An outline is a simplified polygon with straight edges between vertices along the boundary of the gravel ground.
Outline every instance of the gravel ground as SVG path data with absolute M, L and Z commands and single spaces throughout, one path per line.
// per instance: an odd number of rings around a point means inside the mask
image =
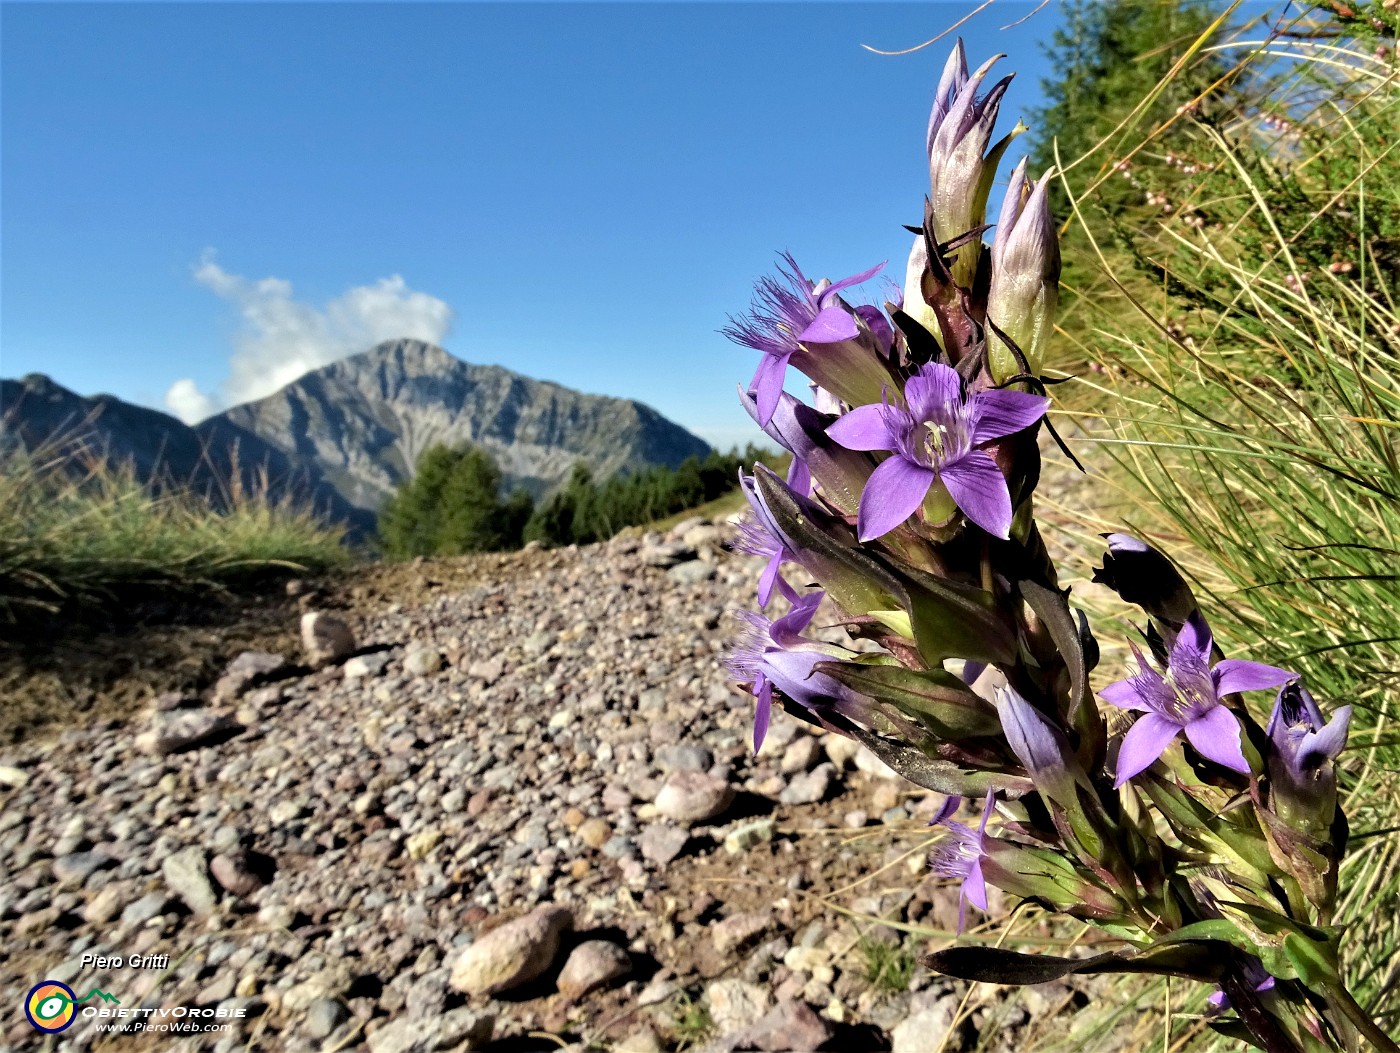
M 412 565 L 343 583 L 306 583 L 258 609 L 265 649 L 236 653 L 238 635 L 204 631 L 212 657 L 166 672 L 180 690 L 129 692 L 58 735 L 31 734 L 0 752 L 0 973 L 13 1006 L 42 978 L 65 982 L 83 1002 L 73 1027 L 47 1041 L 15 1012 L 0 1023 L 9 1048 L 285 1050 L 585 1049 L 793 1049 L 1023 1049 L 1085 994 L 1054 983 L 1009 998 L 930 975 L 911 961 L 929 945 L 879 921 L 955 929 L 957 893 L 928 876 L 926 817 L 937 804 L 844 741 L 779 716 L 760 756 L 748 745 L 752 703 L 729 683 L 720 660 L 735 627 L 726 610 L 751 607 L 760 565 L 724 551 L 726 527 L 690 520 L 664 535 L 625 536 L 599 546 Z M 208 1021 L 228 1029 L 204 1034 L 102 1033 L 89 1009 L 136 1011 L 145 1027 Z M 312 652 L 298 640 L 298 615 L 320 614 Z

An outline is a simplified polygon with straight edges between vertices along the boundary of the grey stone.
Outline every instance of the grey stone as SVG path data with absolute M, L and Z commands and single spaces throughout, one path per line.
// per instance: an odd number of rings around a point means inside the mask
M 126 926 L 136 926 L 141 925 L 164 912 L 169 901 L 168 897 L 165 893 L 151 892 L 129 904 L 121 913 L 121 923 Z
M 929 991 L 917 993 L 911 1000 L 909 1016 L 892 1030 L 892 1053 L 926 1053 L 931 1048 L 936 1048 L 946 1040 L 948 1048 L 961 1049 L 961 1040 L 949 1034 L 954 1030 L 958 1007 L 961 1000 L 958 995 Z
M 780 762 L 780 770 L 783 774 L 790 775 L 805 771 L 815 766 L 823 755 L 822 745 L 815 736 L 804 735 L 795 739 L 784 752 Z
M 386 652 L 380 651 L 353 657 L 347 660 L 342 667 L 345 679 L 350 680 L 376 677 L 383 673 L 389 663 L 390 655 Z
M 734 791 L 728 783 L 707 773 L 683 770 L 671 773 L 657 795 L 654 803 L 659 812 L 668 818 L 684 822 L 709 820 L 722 814 L 733 801 Z
M 209 709 L 194 709 L 157 713 L 153 715 L 150 726 L 135 738 L 135 745 L 143 751 L 159 755 L 168 755 L 199 747 L 240 727 L 229 714 Z
M 630 973 L 632 966 L 627 951 L 615 944 L 604 940 L 591 940 L 580 944 L 568 956 L 557 980 L 558 991 L 572 1002 Z
M 343 1023 L 351 1017 L 349 1011 L 342 1002 L 334 998 L 321 998 L 312 1003 L 306 1013 L 306 1030 L 314 1038 L 323 1039 L 328 1037 Z
M 715 575 L 715 567 L 709 563 L 699 559 L 678 563 L 667 570 L 666 575 L 671 581 L 683 586 L 693 586 L 712 579 Z
M 216 702 L 227 703 L 234 701 L 249 689 L 288 672 L 291 665 L 284 656 L 270 652 L 246 651 L 239 655 L 227 666 L 223 675 L 215 685 L 214 696 Z
M 712 1019 L 718 1031 L 723 1034 L 745 1030 L 762 1018 L 773 1004 L 769 990 L 766 986 L 752 983 L 739 979 L 723 979 L 711 983 L 706 987 L 705 994 Z
M 779 793 L 779 800 L 785 804 L 812 804 L 820 802 L 827 796 L 835 775 L 835 767 L 831 762 L 824 762 L 809 772 L 804 772 L 793 777 L 787 786 Z
M 661 748 L 655 754 L 655 762 L 665 773 L 680 770 L 708 771 L 714 763 L 711 751 L 703 745 L 692 743 L 679 743 Z
M 776 823 L 773 818 L 764 818 L 742 824 L 730 830 L 725 836 L 723 844 L 727 852 L 737 855 L 749 850 L 759 844 L 771 841 L 775 835 Z
M 453 965 L 449 983 L 452 988 L 470 994 L 494 994 L 517 987 L 538 977 L 550 967 L 558 950 L 560 936 L 573 926 L 572 912 L 562 906 L 544 905 L 525 916 L 506 923 L 483 936 L 464 950 Z
M 816 1050 L 834 1037 L 834 1030 L 830 1023 L 817 1015 L 808 1004 L 801 1001 L 782 1001 L 747 1028 L 740 1043 L 743 1048 L 760 1050 L 769 1053 Z M 935 1043 L 924 1046 L 924 1051 L 937 1048 Z
M 419 648 L 411 651 L 405 656 L 403 663 L 404 670 L 411 675 L 421 677 L 428 676 L 438 672 L 443 666 L 442 654 L 434 648 Z
M 654 823 L 648 825 L 642 832 L 637 842 L 643 857 L 659 865 L 668 864 L 681 854 L 689 840 L 688 830 L 665 823 Z
M 236 851 L 231 854 L 216 854 L 210 862 L 210 871 L 218 884 L 228 891 L 240 897 L 248 897 L 263 886 L 263 880 L 252 870 L 247 852 Z
M 433 1018 L 401 1017 L 371 1034 L 367 1041 L 370 1053 L 432 1053 L 449 1049 L 459 1053 L 482 1049 L 491 1041 L 496 1016 L 489 1011 L 467 1007 L 461 1007 Z
M 68 882 L 81 882 L 97 870 L 110 865 L 112 861 L 106 856 L 92 852 L 77 852 L 61 856 L 53 861 L 52 869 L 55 879 L 61 883 Z
M 217 905 L 217 896 L 208 876 L 208 870 L 204 850 L 198 846 L 190 846 L 165 858 L 162 864 L 162 873 L 171 892 L 180 897 L 195 915 L 206 915 L 214 912 Z
M 339 617 L 323 612 L 313 611 L 303 614 L 300 623 L 301 640 L 304 654 L 308 664 L 317 667 L 339 661 L 349 656 L 356 648 L 355 636 L 349 625 Z

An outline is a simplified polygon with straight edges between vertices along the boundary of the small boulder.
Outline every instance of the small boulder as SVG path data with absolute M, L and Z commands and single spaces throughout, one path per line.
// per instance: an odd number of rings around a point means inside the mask
M 538 977 L 548 970 L 557 954 L 560 936 L 573 926 L 572 914 L 567 908 L 545 904 L 525 916 L 506 923 L 486 934 L 463 951 L 453 966 L 449 982 L 452 988 L 470 994 L 494 994 L 520 986 Z
M 217 895 L 209 878 L 204 850 L 197 845 L 188 847 L 167 857 L 162 863 L 161 869 L 169 890 L 182 900 L 196 916 L 212 914 L 217 907 Z
M 718 1031 L 722 1034 L 745 1030 L 754 1024 L 766 1014 L 772 1005 L 772 999 L 768 987 L 740 979 L 732 978 L 715 981 L 706 987 L 706 997 L 712 1019 Z
M 495 1014 L 482 1010 L 464 1006 L 434 1017 L 424 1018 L 404 1015 L 371 1034 L 366 1041 L 371 1053 L 434 1053 L 441 1050 L 451 1050 L 458 1053 L 484 1049 L 491 1040 L 495 1022 Z
M 656 796 L 655 805 L 660 814 L 675 821 L 688 822 L 705 821 L 721 815 L 732 803 L 735 793 L 727 781 L 704 772 L 681 770 L 672 773 Z
M 227 666 L 223 675 L 218 681 L 214 689 L 215 702 L 232 703 L 248 689 L 289 673 L 291 666 L 287 659 L 279 654 L 257 651 L 245 651 L 239 655 Z
M 168 755 L 196 748 L 221 739 L 237 731 L 240 727 L 229 714 L 209 709 L 194 709 L 155 713 L 147 730 L 135 736 L 135 745 L 142 751 L 158 755 Z
M 630 973 L 632 966 L 627 951 L 615 944 L 605 940 L 590 940 L 581 944 L 570 953 L 557 980 L 557 988 L 571 1002 Z
M 683 828 L 662 822 L 648 824 L 636 841 L 643 857 L 660 866 L 664 866 L 674 860 L 684 849 L 689 839 L 689 832 Z
M 324 612 L 314 611 L 303 614 L 300 624 L 301 640 L 307 664 L 319 667 L 339 661 L 351 655 L 356 648 L 356 641 L 350 626 L 340 618 Z
M 243 851 L 236 850 L 232 852 L 216 854 L 210 862 L 210 872 L 221 887 L 237 896 L 246 897 L 251 895 L 265 884 L 252 867 L 249 855 Z
M 403 660 L 403 667 L 406 673 L 419 677 L 429 676 L 439 671 L 443 665 L 443 659 L 441 653 L 435 648 L 421 647 L 410 651 Z

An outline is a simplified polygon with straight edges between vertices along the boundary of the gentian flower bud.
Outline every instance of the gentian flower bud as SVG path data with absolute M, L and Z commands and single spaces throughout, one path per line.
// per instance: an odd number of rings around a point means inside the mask
M 1350 706 L 1339 707 L 1330 721 L 1325 721 L 1314 699 L 1298 679 L 1294 679 L 1283 686 L 1279 692 L 1266 730 L 1270 741 L 1266 764 L 1270 780 L 1270 803 L 1273 811 L 1289 825 L 1298 826 L 1314 834 L 1330 827 L 1336 807 L 1336 776 L 1333 762 L 1345 746 L 1352 710 Z
M 989 369 L 997 384 L 1023 372 L 1038 376 L 1053 329 L 1061 264 L 1057 232 L 1047 204 L 1048 173 L 1033 187 L 1025 178 L 1026 161 L 1022 160 L 1011 177 L 991 248 L 992 266 L 987 305 Z M 1001 333 L 1006 335 L 1024 355 L 1027 364 L 1024 370 Z
M 972 231 L 984 222 L 986 203 L 998 162 L 1016 131 L 988 150 L 1002 99 L 1012 78 L 1002 78 L 980 99 L 977 94 L 992 66 L 1003 56 L 995 56 L 969 77 L 960 40 L 945 70 L 931 114 L 928 137 L 931 209 L 936 243 L 943 244 Z M 972 286 L 981 250 L 980 240 L 974 239 L 955 251 L 951 271 L 954 282 L 967 289 Z

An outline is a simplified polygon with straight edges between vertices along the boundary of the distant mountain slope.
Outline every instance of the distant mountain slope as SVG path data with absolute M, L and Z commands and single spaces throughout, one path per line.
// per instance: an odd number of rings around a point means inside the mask
M 276 495 L 290 492 L 310 499 L 325 517 L 349 524 L 357 537 L 373 532 L 377 512 L 430 445 L 474 443 L 489 451 L 502 469 L 508 486 L 522 485 L 538 498 L 565 480 L 577 460 L 587 463 L 597 478 L 658 465 L 678 466 L 687 456 L 706 456 L 709 445 L 644 405 L 629 400 L 584 394 L 496 367 L 466 364 L 439 347 L 419 341 L 398 339 L 309 373 L 270 396 L 234 407 L 191 428 L 169 415 L 103 395 L 84 398 L 39 374 L 0 382 L 0 441 L 35 449 L 61 435 L 69 448 L 77 444 L 103 453 L 110 462 L 133 463 L 142 479 L 189 484 L 217 499 L 236 469 L 246 483 L 265 465 Z
M 267 398 L 235 407 L 199 426 L 201 430 L 221 420 L 252 433 L 301 464 L 311 464 L 351 505 L 376 511 L 430 445 L 474 443 L 490 451 L 505 475 L 508 486 L 523 485 L 538 497 L 565 480 L 576 460 L 587 462 L 597 478 L 656 465 L 678 466 L 687 456 L 706 456 L 709 445 L 639 402 L 624 399 L 583 394 L 552 383 L 533 380 L 500 367 L 467 364 L 437 346 L 414 340 L 397 340 L 313 371 Z
M 191 428 L 174 417 L 103 394 L 90 397 L 78 395 L 41 374 L 30 374 L 18 380 L 0 380 L 0 448 L 17 446 L 30 451 L 47 449 L 65 457 L 82 451 L 110 465 L 132 465 L 137 477 L 159 488 L 187 486 L 205 495 L 218 506 L 224 503 L 232 479 L 247 489 L 256 489 L 264 469 L 273 499 L 291 496 L 303 502 L 309 499 L 320 515 L 362 530 L 371 525 L 361 512 L 320 479 L 319 474 L 291 461 L 286 455 L 231 422 L 213 422 L 202 430 Z M 75 472 L 88 462 L 82 457 L 71 457 Z

